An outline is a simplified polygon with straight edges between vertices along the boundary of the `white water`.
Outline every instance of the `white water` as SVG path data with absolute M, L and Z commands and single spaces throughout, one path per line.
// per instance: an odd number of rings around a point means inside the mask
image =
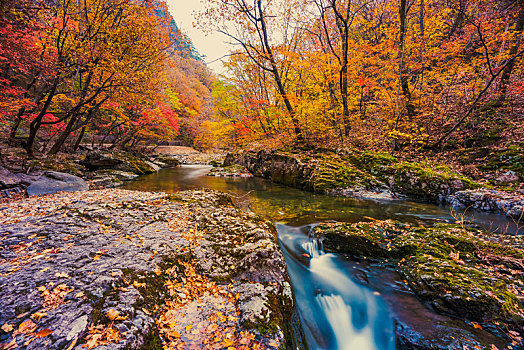
M 338 350 L 383 350 L 377 348 L 376 338 L 374 333 L 377 329 L 377 325 L 384 321 L 379 319 L 379 300 L 371 291 L 361 287 L 352 281 L 345 272 L 341 270 L 337 264 L 337 256 L 333 254 L 327 254 L 323 252 L 321 245 L 315 238 L 300 244 L 311 258 L 309 269 L 314 279 L 321 281 L 322 290 L 314 299 L 333 332 Z M 379 332 L 384 330 L 378 329 Z
M 340 295 L 325 295 L 319 294 L 315 299 L 321 308 L 325 313 L 328 320 L 333 329 L 339 350 L 371 350 L 376 349 L 373 339 L 372 330 L 369 326 L 360 331 L 355 330 L 351 321 L 352 316 L 351 313 L 352 311 L 350 306 L 346 304 Z

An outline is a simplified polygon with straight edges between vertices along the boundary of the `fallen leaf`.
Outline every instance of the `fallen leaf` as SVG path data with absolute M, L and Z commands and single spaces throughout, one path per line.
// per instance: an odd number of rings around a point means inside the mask
M 5 324 L 1 327 L 0 328 L 1 329 L 6 333 L 8 333 L 12 331 L 13 331 L 14 327 L 11 325 L 7 323 L 3 323 Z
M 18 332 L 24 334 L 31 333 L 36 329 L 36 325 L 35 324 L 32 320 L 28 319 L 20 324 L 18 328 Z
M 118 311 L 114 309 L 109 309 L 106 314 L 108 318 L 112 321 L 116 320 L 119 316 L 119 312 Z
M 53 333 L 54 332 L 47 328 L 45 328 L 36 333 L 35 336 L 37 338 L 42 338 L 47 336 Z
M 34 320 L 38 322 L 39 321 L 48 314 L 44 312 L 37 312 L 33 314 L 32 313 L 31 318 Z

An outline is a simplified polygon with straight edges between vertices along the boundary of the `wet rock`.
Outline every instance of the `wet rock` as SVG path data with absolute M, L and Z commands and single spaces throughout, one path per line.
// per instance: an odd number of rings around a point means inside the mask
M 509 239 L 504 236 L 493 235 L 476 229 L 467 229 L 457 225 L 441 224 L 431 227 L 421 227 L 388 221 L 351 224 L 323 224 L 316 227 L 313 232 L 321 239 L 327 252 L 343 253 L 354 258 L 374 259 L 385 266 L 394 267 L 404 278 L 413 292 L 435 310 L 471 321 L 475 321 L 499 337 L 504 335 L 495 331 L 499 325 L 509 328 L 521 337 L 524 323 L 524 266 L 521 261 L 524 257 L 523 240 L 519 238 Z
M 521 217 L 524 210 L 524 197 L 522 194 L 505 192 L 496 190 L 479 189 L 477 190 L 469 190 L 459 191 L 448 197 L 446 200 L 451 206 L 458 208 L 469 208 L 487 211 L 499 211 L 517 219 Z
M 303 150 L 273 151 L 263 150 L 256 153 L 250 152 L 240 152 L 228 154 L 224 162 L 225 167 L 235 164 L 244 166 L 256 176 L 265 177 L 282 184 L 303 189 L 310 191 L 362 198 L 390 200 L 404 196 L 438 202 L 442 202 L 449 195 L 459 190 L 481 187 L 470 179 L 454 172 L 445 166 L 425 163 L 400 161 L 389 154 L 377 152 L 345 149 L 341 150 Z
M 176 157 L 162 154 L 163 155 L 158 155 L 151 158 L 150 159 L 150 160 L 158 165 L 163 168 L 170 168 L 180 166 L 181 163 Z
M 209 176 L 224 177 L 252 177 L 253 175 L 244 167 L 240 165 L 230 165 L 232 166 L 222 167 L 215 167 L 211 169 L 207 175 Z
M 32 196 L 55 193 L 58 192 L 68 192 L 85 191 L 89 189 L 88 184 L 82 179 L 76 176 L 68 174 L 50 171 L 46 171 L 39 179 L 31 184 L 27 189 L 27 195 Z
M 327 192 L 330 194 L 338 196 L 348 197 L 361 199 L 383 201 L 402 200 L 407 198 L 406 196 L 398 194 L 393 193 L 391 190 L 378 188 L 368 190 L 364 188 L 360 187 L 353 187 L 351 188 L 345 188 L 337 189 Z

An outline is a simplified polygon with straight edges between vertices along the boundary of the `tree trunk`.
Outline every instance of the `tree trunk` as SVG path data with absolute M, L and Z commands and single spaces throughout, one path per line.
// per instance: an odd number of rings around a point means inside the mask
M 515 31 L 514 35 L 515 41 L 509 52 L 510 57 L 514 56 L 518 51 L 521 45 L 524 27 L 524 0 L 519 0 L 517 3 L 520 8 L 518 16 L 515 24 Z M 504 102 L 506 98 L 507 91 L 510 80 L 511 74 L 515 65 L 515 60 L 513 61 L 505 67 L 501 75 L 500 82 L 499 101 Z
M 8 140 L 8 144 L 13 145 L 16 137 L 16 134 L 20 125 L 21 121 L 21 117 L 25 111 L 25 108 L 21 108 L 19 111 L 13 124 L 12 123 L 10 134 Z
M 42 124 L 42 120 L 45 115 L 54 96 L 59 82 L 59 78 L 55 78 L 55 79 L 42 109 L 36 118 L 31 122 L 29 136 L 27 140 L 25 148 L 28 155 L 33 156 L 33 147 L 36 136 L 37 133 Z
M 82 128 L 79 136 L 73 147 L 73 151 L 77 151 L 80 144 L 85 134 L 86 126 L 83 126 Z
M 276 82 L 279 93 L 282 98 L 287 109 L 293 124 L 296 137 L 298 143 L 303 143 L 304 139 L 296 114 L 292 105 L 289 99 L 285 88 L 280 75 L 271 47 L 269 43 L 267 29 L 262 9 L 261 0 L 257 0 L 257 6 L 259 11 L 260 17 L 260 21 L 262 28 L 263 39 L 262 41 L 268 55 L 272 73 Z
M 74 113 L 72 117 L 70 119 L 64 131 L 60 134 L 58 138 L 50 150 L 48 154 L 53 155 L 58 153 L 72 131 L 75 123 L 77 122 L 78 118 L 78 114 Z

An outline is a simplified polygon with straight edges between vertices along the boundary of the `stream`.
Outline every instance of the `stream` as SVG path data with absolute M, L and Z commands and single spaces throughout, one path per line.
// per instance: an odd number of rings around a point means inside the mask
M 206 176 L 212 166 L 200 165 L 186 165 L 176 168 L 166 169 L 125 184 L 126 189 L 170 193 L 182 190 L 206 188 L 229 193 L 240 207 L 249 209 L 274 221 L 277 228 L 280 246 L 286 260 L 287 267 L 297 302 L 298 312 L 306 340 L 310 349 L 343 350 L 384 350 L 395 349 L 395 327 L 407 327 L 417 335 L 438 335 L 443 326 L 465 328 L 481 338 L 485 335 L 459 320 L 434 313 L 422 304 L 409 290 L 396 272 L 367 263 L 350 261 L 343 256 L 324 252 L 320 242 L 310 237 L 309 232 L 316 223 L 329 221 L 356 222 L 368 219 L 390 219 L 419 224 L 429 224 L 435 222 L 453 222 L 465 213 L 454 213 L 449 207 L 409 201 L 375 201 L 336 197 L 311 193 L 273 183 L 262 178 L 230 178 Z M 467 212 L 465 216 L 488 230 L 514 233 L 515 229 L 504 216 L 491 213 Z M 439 345 L 446 347 L 446 338 Z

